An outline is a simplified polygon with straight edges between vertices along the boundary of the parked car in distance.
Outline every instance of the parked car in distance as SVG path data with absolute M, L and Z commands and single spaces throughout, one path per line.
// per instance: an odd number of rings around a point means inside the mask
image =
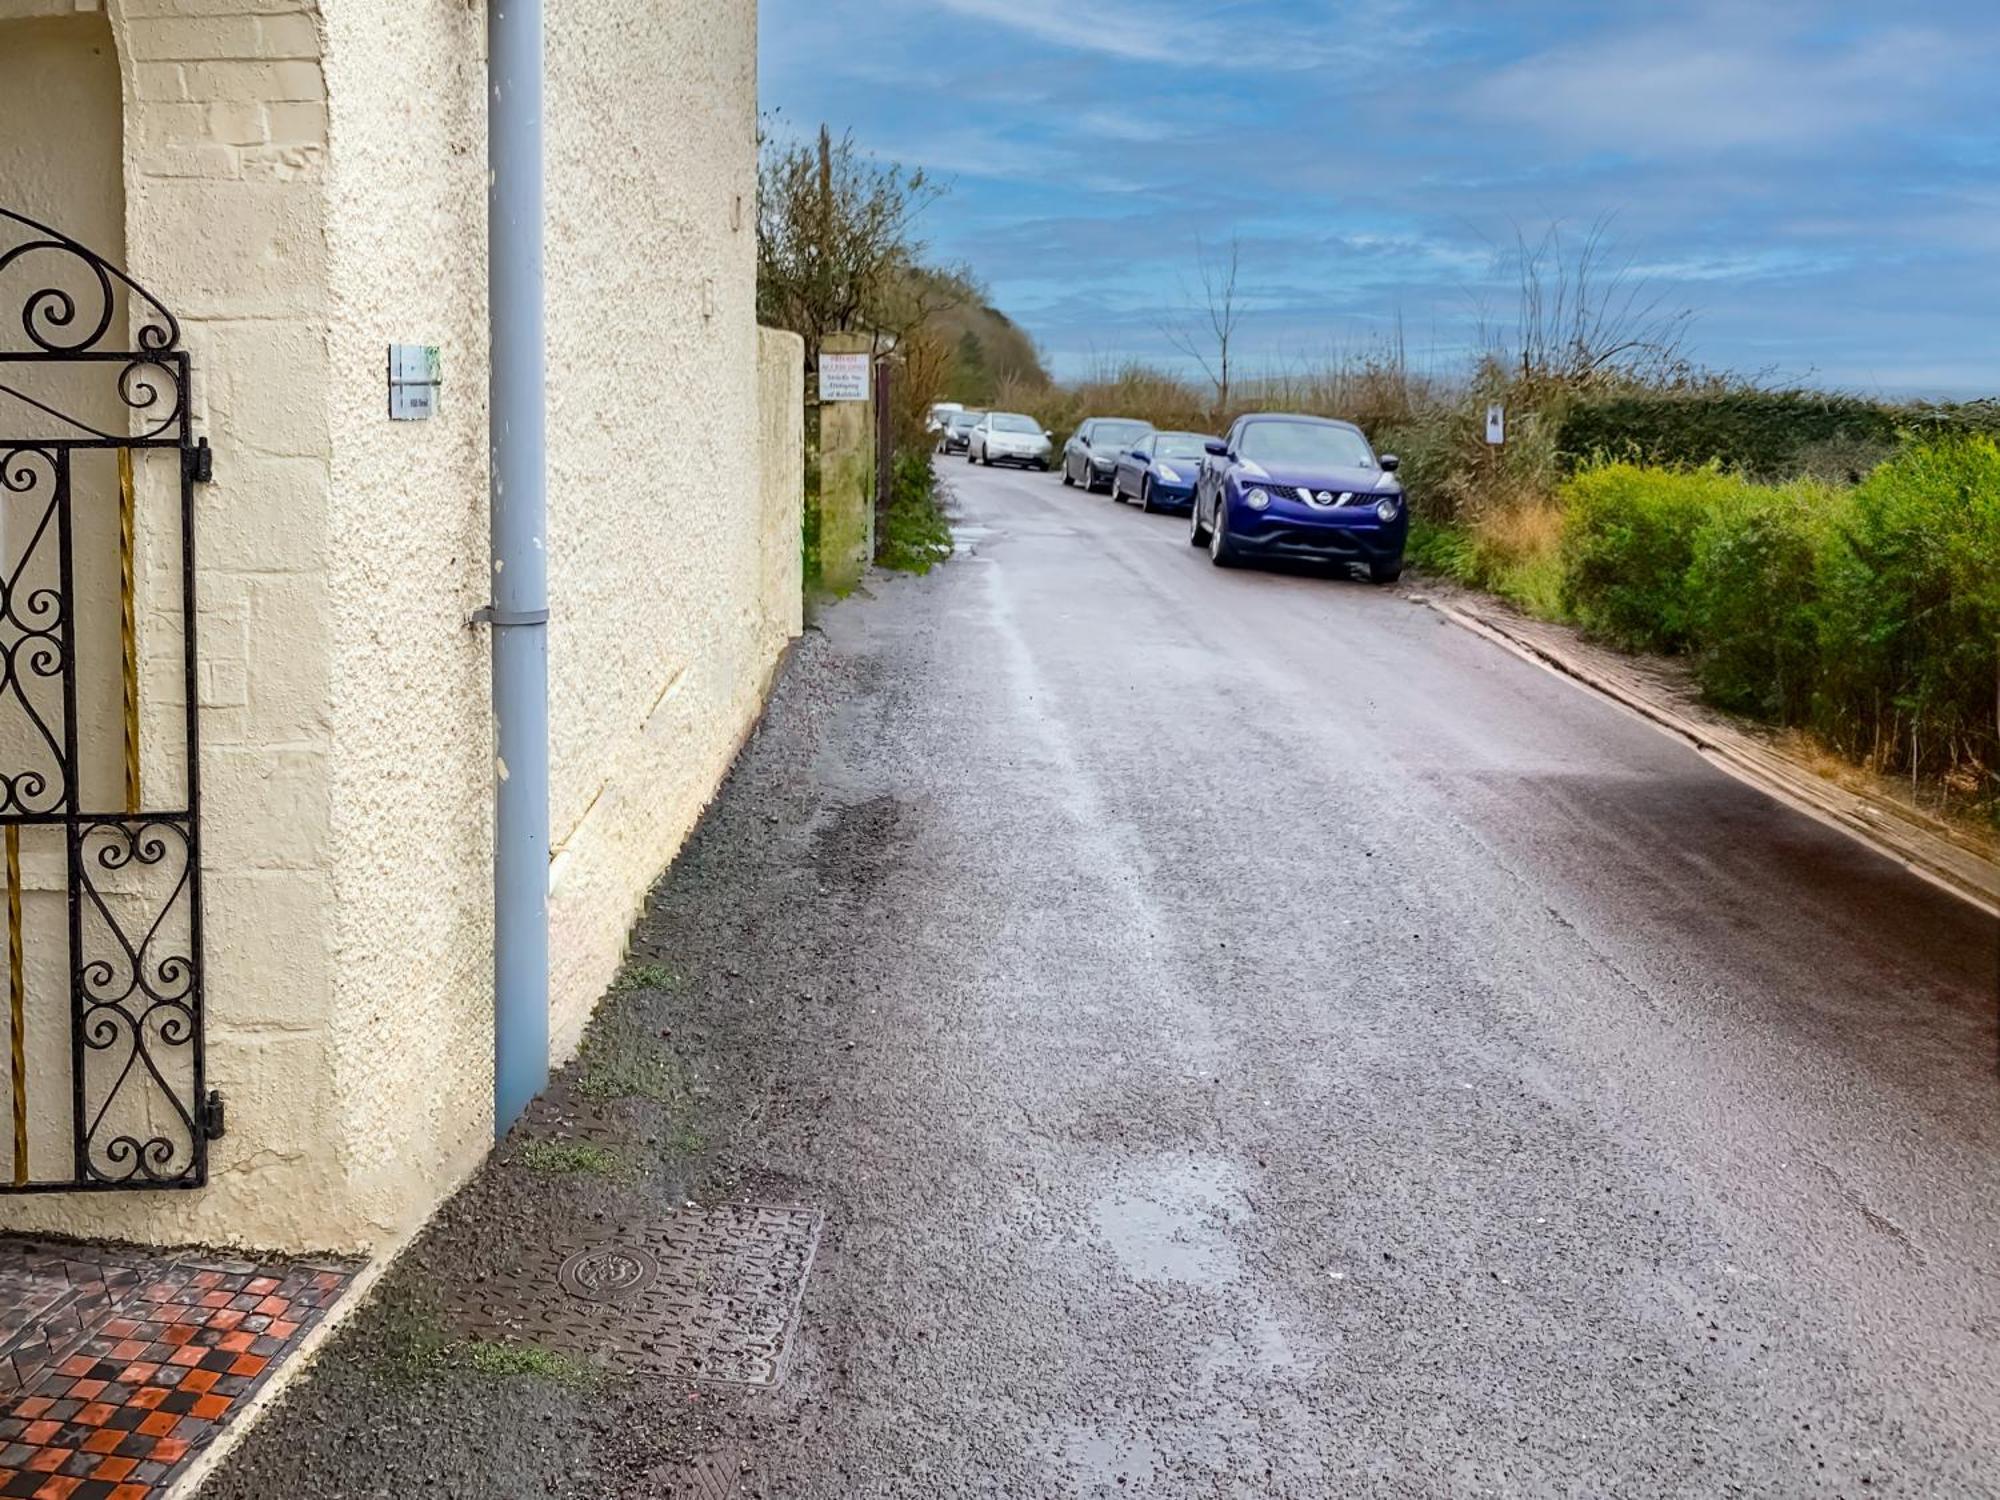
M 1254 556 L 1292 556 L 1363 564 L 1376 584 L 1387 584 L 1400 577 L 1408 531 L 1407 505 L 1394 455 L 1377 456 L 1362 431 L 1351 423 L 1287 414 L 1253 414 L 1237 419 L 1223 440 L 1209 444 L 1191 512 L 1190 543 L 1207 547 L 1216 566 L 1228 566 Z
M 945 455 L 967 451 L 972 430 L 985 413 L 981 411 L 969 411 L 961 408 L 947 413 L 938 434 L 937 451 Z
M 971 430 L 967 448 L 968 463 L 992 465 L 1006 463 L 1047 470 L 1051 465 L 1053 434 L 1044 430 L 1030 417 L 1017 413 L 994 412 L 983 415 Z
M 964 409 L 961 403 L 946 401 L 941 401 L 932 404 L 928 412 L 926 422 L 926 431 L 937 432 L 942 430 L 949 415 Z
M 1117 458 L 1111 481 L 1111 495 L 1114 500 L 1136 499 L 1143 512 L 1184 509 L 1192 504 L 1197 477 L 1205 458 L 1207 444 L 1215 439 L 1191 432 L 1159 431 L 1147 433 Z
M 1110 484 L 1118 456 L 1153 428 L 1150 423 L 1134 419 L 1093 418 L 1084 420 L 1065 445 L 1063 460 L 1063 480 L 1066 485 L 1081 484 L 1087 492 Z

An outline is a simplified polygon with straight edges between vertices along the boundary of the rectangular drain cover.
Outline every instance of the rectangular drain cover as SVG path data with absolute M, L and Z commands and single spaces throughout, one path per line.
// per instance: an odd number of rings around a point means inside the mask
M 576 1238 L 528 1250 L 518 1273 L 501 1282 L 458 1287 L 454 1321 L 468 1334 L 484 1338 L 529 1342 L 631 1373 L 771 1386 L 779 1380 L 822 1222 L 817 1210 L 794 1206 L 727 1204 L 677 1213 L 666 1219 L 611 1228 L 581 1227 Z

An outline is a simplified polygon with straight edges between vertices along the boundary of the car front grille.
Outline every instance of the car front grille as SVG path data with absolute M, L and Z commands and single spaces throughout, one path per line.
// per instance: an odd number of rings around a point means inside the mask
M 1252 487 L 1264 489 L 1272 498 L 1311 504 L 1318 508 L 1330 508 L 1334 506 L 1356 506 L 1372 504 L 1377 497 L 1371 492 L 1340 491 L 1336 490 L 1322 492 L 1303 487 L 1266 483 Z M 1329 503 L 1316 499 L 1318 493 L 1332 493 L 1333 499 Z

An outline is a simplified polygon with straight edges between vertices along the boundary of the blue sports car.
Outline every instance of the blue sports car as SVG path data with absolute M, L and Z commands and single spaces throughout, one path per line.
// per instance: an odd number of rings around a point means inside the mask
M 1213 564 L 1226 567 L 1254 556 L 1292 556 L 1364 564 L 1375 583 L 1393 583 L 1401 574 L 1408 531 L 1407 505 L 1393 454 L 1377 457 L 1365 436 L 1351 423 L 1293 415 L 1255 414 L 1238 418 L 1223 441 L 1209 443 L 1191 512 L 1191 545 L 1207 546 Z
M 1192 505 L 1197 476 L 1210 438 L 1194 433 L 1169 431 L 1148 433 L 1119 456 L 1111 477 L 1111 495 L 1114 500 L 1134 499 L 1148 513 L 1158 510 L 1180 511 Z

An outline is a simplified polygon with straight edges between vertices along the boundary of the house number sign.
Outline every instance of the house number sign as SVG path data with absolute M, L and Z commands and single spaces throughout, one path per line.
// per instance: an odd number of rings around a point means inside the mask
M 437 345 L 391 344 L 388 351 L 389 413 L 392 420 L 428 420 L 436 412 L 438 391 L 442 383 L 440 349 Z

